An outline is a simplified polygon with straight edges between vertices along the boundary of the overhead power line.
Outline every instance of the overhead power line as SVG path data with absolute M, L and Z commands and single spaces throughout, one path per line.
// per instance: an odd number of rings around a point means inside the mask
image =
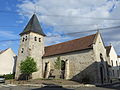
M 14 26 L 10 25 L 12 26 L 0 26 L 1 28 L 5 28 L 16 27 L 25 27 L 23 26 Z
M 97 31 L 99 30 L 100 31 L 109 31 L 115 29 L 113 30 L 118 30 L 119 27 L 120 29 L 120 26 L 117 26 L 113 27 L 104 28 L 100 28 L 97 30 L 98 29 L 87 30 L 79 32 L 66 33 L 57 35 L 47 36 L 45 37 L 56 37 L 60 36 L 71 35 L 81 33 L 85 33 Z M 13 41 L 11 42 L 15 41 L 19 41 L 21 39 L 10 39 L 8 40 L 0 40 L 0 42 L 6 42 Z
M 38 16 L 43 16 L 56 17 L 65 17 L 76 18 L 87 19 L 100 20 L 115 20 L 119 21 L 120 19 L 120 18 L 109 18 L 97 17 L 93 17 L 79 16 L 72 16 L 66 15 L 62 15 L 48 14 L 42 14 L 38 12 L 35 13 L 40 15 Z M 4 10 L 0 10 L 0 13 L 6 13 L 11 14 L 9 13 L 15 14 L 19 14 L 19 11 L 10 11 Z M 23 14 L 32 14 L 27 12 L 26 12 L 24 13 L 20 13 Z
M 63 26 L 67 27 L 74 26 L 89 26 L 100 25 L 102 24 L 96 23 L 94 24 L 55 24 L 57 25 L 51 24 L 44 24 L 47 26 L 57 26 L 55 27 Z M 22 28 L 26 27 L 22 25 L 18 26 L 20 25 L 11 25 L 7 26 L 3 25 L 4 26 L 0 25 L 0 28 L 7 28 L 20 27 L 24 27 Z M 107 24 L 105 25 L 109 24 L 113 24 L 111 25 L 115 24 L 119 24 L 115 22 L 113 23 L 104 23 L 104 25 Z
M 10 39 L 8 40 L 0 40 L 0 42 L 8 42 L 13 41 L 11 42 L 15 41 L 19 41 L 21 39 Z
M 65 17 L 76 18 L 87 19 L 91 19 L 96 20 L 94 19 L 103 20 L 115 20 L 119 21 L 120 19 L 120 18 L 109 18 L 97 17 L 92 17 L 80 16 L 74 16 L 62 15 L 45 15 L 47 14 L 43 15 L 40 14 L 40 16 L 44 16 L 55 17 Z
M 100 31 L 110 31 L 111 29 L 114 30 L 112 29 L 118 30 L 119 27 L 120 29 L 120 26 L 113 26 L 115 27 L 102 28 L 95 29 L 82 31 L 80 32 L 74 32 L 70 33 L 60 34 L 62 36 L 67 35 L 71 35 L 81 33 L 85 33 L 97 31 L 99 30 Z M 52 36 L 46 36 L 49 37 L 56 37 L 60 35 L 54 35 Z

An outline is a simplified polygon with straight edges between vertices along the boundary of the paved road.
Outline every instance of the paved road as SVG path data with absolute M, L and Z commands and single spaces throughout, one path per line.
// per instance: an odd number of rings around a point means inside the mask
M 74 88 L 69 88 L 55 87 L 45 87 L 41 88 L 37 87 L 29 87 L 25 86 L 27 87 L 23 86 L 19 86 L 9 85 L 0 85 L 0 90 L 120 90 L 120 85 L 117 85 L 105 87 L 86 87 L 76 88 L 72 89 Z

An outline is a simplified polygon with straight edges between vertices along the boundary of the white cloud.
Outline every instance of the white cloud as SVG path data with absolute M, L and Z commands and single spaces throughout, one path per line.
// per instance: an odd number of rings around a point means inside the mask
M 9 47 L 13 45 L 13 42 L 9 41 L 7 42 L 5 42 L 0 45 L 3 47 Z
M 36 5 L 36 10 L 38 14 L 37 14 L 39 18 L 40 22 L 46 24 L 50 26 L 54 25 L 58 25 L 58 26 L 54 26 L 54 28 L 52 32 L 51 31 L 51 35 L 62 33 L 80 32 L 83 31 L 92 29 L 96 29 L 96 24 L 98 24 L 99 28 L 116 26 L 119 25 L 120 21 L 115 20 L 115 21 L 110 20 L 98 19 L 93 19 L 96 18 L 120 18 L 120 11 L 119 13 L 120 7 L 120 1 L 118 0 L 20 0 L 21 2 L 21 3 L 17 5 L 19 14 L 21 14 L 21 16 L 24 16 L 30 18 L 34 11 L 35 11 L 35 7 Z M 108 39 L 107 40 L 106 42 L 108 43 L 114 40 L 115 38 L 117 42 L 119 40 L 116 38 L 120 38 L 120 37 L 117 33 L 117 35 L 107 31 L 104 33 L 103 31 L 103 36 Z M 67 36 L 65 37 L 58 36 L 60 37 L 52 38 L 54 37 L 46 39 L 47 43 L 48 44 L 63 41 L 70 38 L 70 37 Z M 61 15 L 68 16 L 70 17 L 48 16 L 44 16 L 45 15 Z M 95 17 L 91 19 L 89 18 L 81 18 L 83 17 Z M 59 26 L 60 25 L 74 25 L 72 26 Z M 83 25 L 83 26 L 80 24 L 94 24 L 92 25 Z M 79 26 L 73 26 L 75 25 L 81 25 Z M 111 38 L 110 36 L 112 35 L 113 37 Z M 41 16 L 42 14 L 43 16 Z M 77 18 L 78 17 L 80 18 Z
M 112 41 L 111 43 L 115 49 L 115 50 L 119 56 L 120 54 L 120 41 Z M 109 43 L 109 45 L 110 45 L 110 44 Z
M 0 31 L 0 37 L 3 38 L 4 37 L 5 38 L 14 39 L 19 38 L 14 32 L 10 31 Z

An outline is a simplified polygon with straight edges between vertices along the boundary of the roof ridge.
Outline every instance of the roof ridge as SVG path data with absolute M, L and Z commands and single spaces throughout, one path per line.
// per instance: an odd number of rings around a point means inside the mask
M 43 56 L 43 57 L 56 55 L 59 54 L 67 53 L 71 52 L 84 50 L 93 48 L 93 46 L 92 45 L 96 34 L 91 34 L 93 35 L 90 35 L 76 39 L 65 42 L 60 43 L 45 47 L 45 52 Z
M 71 40 L 70 40 L 63 42 L 56 44 L 44 47 L 47 48 L 45 47 L 50 47 L 56 45 L 63 44 L 64 43 L 73 41 L 77 40 L 87 37 L 89 37 L 97 34 L 93 34 L 79 38 Z
M 8 50 L 9 48 L 6 49 L 1 51 L 0 50 L 0 54 L 1 54 Z

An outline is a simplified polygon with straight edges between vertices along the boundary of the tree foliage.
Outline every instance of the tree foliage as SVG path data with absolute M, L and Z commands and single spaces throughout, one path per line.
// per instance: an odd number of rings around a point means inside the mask
M 20 66 L 20 70 L 22 74 L 32 74 L 32 73 L 37 71 L 37 65 L 33 58 L 29 57 L 28 56 L 25 60 L 21 61 Z
M 56 69 L 60 70 L 61 68 L 61 63 L 60 56 L 58 57 L 57 58 L 55 62 L 55 66 L 54 64 L 55 69 Z
M 62 70 L 65 68 L 64 64 L 66 63 L 64 61 L 60 59 L 60 56 L 58 57 L 57 58 L 54 65 L 55 69 Z

